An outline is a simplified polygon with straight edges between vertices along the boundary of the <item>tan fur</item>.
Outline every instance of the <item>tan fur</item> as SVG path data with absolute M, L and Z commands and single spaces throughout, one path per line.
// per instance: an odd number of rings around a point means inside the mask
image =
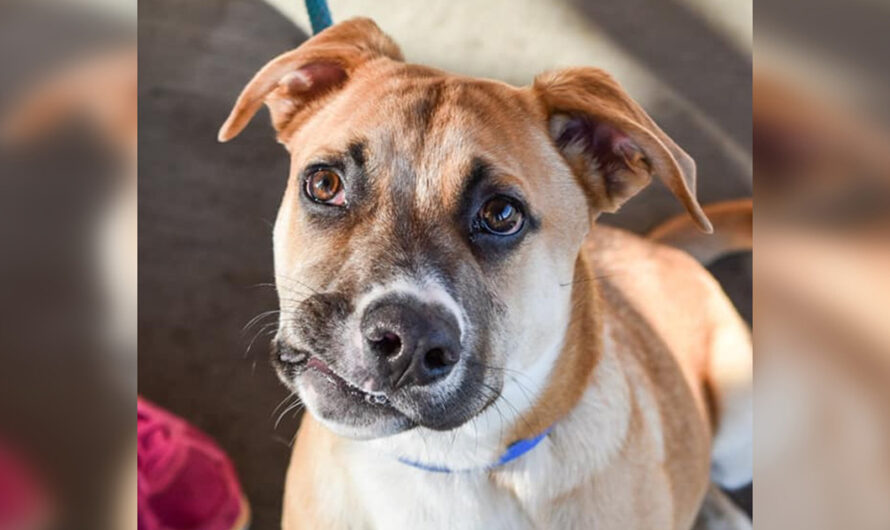
M 495 457 L 513 441 L 555 428 L 536 450 L 499 469 L 440 475 L 399 464 L 386 450 L 412 440 L 410 431 L 367 443 L 335 436 L 311 414 L 305 414 L 288 473 L 283 528 L 383 528 L 419 525 L 491 528 L 691 528 L 708 487 L 711 439 L 721 412 L 712 406 L 710 382 L 724 366 L 724 345 L 744 344 L 749 333 L 714 280 L 688 255 L 618 230 L 588 227 L 600 212 L 614 209 L 656 175 L 672 189 L 702 229 L 711 227 L 695 198 L 695 164 L 607 74 L 593 69 L 574 69 L 540 76 L 532 87 L 516 88 L 494 81 L 471 79 L 399 61 L 400 54 L 369 20 L 343 22 L 268 64 L 245 89 L 219 135 L 225 141 L 242 129 L 265 97 L 279 138 L 291 153 L 292 173 L 275 228 L 276 271 L 283 312 L 306 295 L 291 286 L 292 279 L 324 289 L 331 274 L 359 284 L 373 282 L 366 265 L 384 257 L 396 214 L 410 212 L 412 224 L 434 219 L 456 206 L 471 157 L 480 155 L 500 168 L 498 177 L 521 189 L 542 220 L 533 239 L 523 243 L 485 279 L 502 301 L 507 317 L 493 333 L 507 360 L 521 367 L 533 366 L 553 341 L 561 344 L 540 388 L 515 414 L 499 435 Z M 343 151 L 358 134 L 366 141 L 375 173 L 376 205 L 353 227 L 326 237 L 301 220 L 299 171 L 316 156 Z M 600 169 L 558 150 L 551 128 L 563 114 L 583 113 L 623 131 L 639 148 L 638 156 L 624 160 L 622 193 L 606 198 Z M 391 167 L 413 168 L 411 200 L 393 204 L 385 191 L 397 176 Z M 474 432 L 455 428 L 453 433 L 424 430 L 416 443 L 458 445 Z M 307 84 L 304 79 L 318 63 L 343 66 Z M 422 112 L 428 95 L 436 94 L 435 112 Z M 404 122 L 405 110 L 417 107 L 417 121 Z M 300 72 L 301 85 L 293 89 L 293 71 Z M 449 232 L 449 217 L 436 225 Z M 462 252 L 459 239 L 451 251 Z
M 579 269 L 584 270 L 589 259 L 599 281 L 591 277 L 592 272 L 579 272 L 577 280 L 588 280 L 581 292 L 596 292 L 598 284 L 603 295 L 585 297 L 579 311 L 584 316 L 597 306 L 597 318 L 608 322 L 622 370 L 652 401 L 633 400 L 630 427 L 622 443 L 620 454 L 604 468 L 588 475 L 575 488 L 552 499 L 553 505 L 574 504 L 590 510 L 589 518 L 603 522 L 599 528 L 661 528 L 668 519 L 672 528 L 690 528 L 709 483 L 708 470 L 711 429 L 705 385 L 708 375 L 709 335 L 724 315 L 710 315 L 714 300 L 723 296 L 712 277 L 687 255 L 619 230 L 597 227 L 590 235 Z M 357 509 L 346 497 L 328 498 L 321 513 L 313 513 L 318 492 L 335 489 L 331 483 L 342 480 L 348 490 L 349 472 L 336 457 L 338 440 L 307 414 L 304 418 L 288 471 L 284 528 L 337 528 L 324 518 L 326 513 L 337 513 L 342 505 Z M 534 410 L 529 418 L 517 424 L 509 439 L 535 432 L 578 402 L 578 370 L 566 369 L 576 351 L 585 353 L 581 374 L 595 355 L 596 341 L 586 340 L 597 336 L 596 325 L 590 318 L 577 328 L 591 334 L 579 333 L 562 354 L 559 367 L 540 402 L 548 404 Z M 517 488 L 508 474 L 490 473 L 491 488 Z M 652 441 L 649 422 L 655 418 L 662 442 Z M 741 322 L 730 322 L 742 333 L 746 333 Z M 597 498 L 611 499 L 608 503 L 593 502 Z M 593 381 L 589 375 L 583 379 L 588 384 Z
M 751 250 L 753 246 L 753 203 L 750 198 L 725 201 L 705 206 L 704 211 L 715 227 L 713 237 L 703 237 L 701 231 L 696 229 L 686 216 L 679 215 L 661 224 L 647 236 L 651 239 L 681 249 L 695 257 L 699 262 L 707 265 L 724 254 Z
M 663 315 L 655 309 L 673 306 L 670 295 L 689 291 L 689 298 L 708 296 L 712 287 L 710 278 L 687 257 L 618 230 L 597 227 L 587 241 L 585 252 L 599 279 L 588 284 L 602 290 L 602 300 L 597 296 L 587 297 L 595 305 L 597 317 L 607 322 L 623 371 L 644 394 L 654 397 L 653 402 L 632 398 L 631 422 L 619 455 L 604 469 L 591 474 L 567 495 L 561 495 L 553 502 L 583 504 L 595 498 L 610 498 L 609 504 L 590 503 L 593 518 L 602 523 L 603 528 L 662 528 L 668 520 L 672 528 L 688 528 L 697 511 L 706 487 L 710 429 L 702 382 L 705 372 L 705 331 L 689 334 L 682 329 L 667 340 L 657 330 L 683 324 L 666 311 Z M 548 388 L 571 388 L 574 373 L 561 365 Z M 568 346 L 567 351 L 595 347 L 596 331 L 588 335 L 579 335 Z M 647 421 L 658 421 L 661 440 L 653 440 Z M 691 324 L 706 308 L 688 304 L 689 310 L 700 313 L 688 319 Z M 619 502 L 612 498 L 615 491 L 624 491 Z M 573 406 L 576 401 L 559 403 L 555 407 Z M 582 275 L 593 281 L 590 270 Z

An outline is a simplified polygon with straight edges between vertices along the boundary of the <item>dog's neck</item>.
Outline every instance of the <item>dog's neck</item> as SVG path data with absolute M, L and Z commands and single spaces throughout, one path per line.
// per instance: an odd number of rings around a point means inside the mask
M 530 409 L 523 414 L 510 433 L 508 440 L 519 440 L 533 437 L 554 425 L 577 405 L 589 383 L 590 376 L 601 354 L 602 344 L 602 325 L 601 304 L 595 274 L 583 253 L 577 257 L 572 285 L 571 305 L 572 309 L 561 352 L 555 362 L 548 381 Z

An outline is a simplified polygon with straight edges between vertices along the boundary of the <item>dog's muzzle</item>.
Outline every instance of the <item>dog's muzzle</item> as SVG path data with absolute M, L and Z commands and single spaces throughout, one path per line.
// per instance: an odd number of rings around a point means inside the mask
M 365 311 L 361 319 L 360 329 L 366 354 L 379 360 L 383 377 L 371 382 L 372 389 L 377 391 L 396 390 L 409 386 L 425 386 L 446 378 L 460 359 L 461 347 L 461 331 L 453 313 L 438 304 L 422 302 L 411 296 L 387 296 L 373 302 Z

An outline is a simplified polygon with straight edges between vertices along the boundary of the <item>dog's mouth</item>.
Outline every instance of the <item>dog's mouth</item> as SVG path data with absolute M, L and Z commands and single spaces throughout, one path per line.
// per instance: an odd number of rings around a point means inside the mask
M 276 343 L 275 350 L 275 356 L 284 373 L 291 378 L 301 375 L 305 375 L 310 371 L 328 384 L 336 388 L 342 393 L 351 398 L 363 401 L 368 404 L 381 407 L 387 407 L 391 406 L 389 398 L 382 392 L 372 392 L 364 390 L 337 373 L 330 365 L 320 358 L 307 352 L 298 350 L 288 347 L 282 347 Z
M 343 392 L 354 398 L 363 400 L 369 404 L 380 406 L 387 406 L 390 404 L 389 399 L 385 394 L 369 392 L 361 389 L 336 373 L 329 365 L 319 358 L 314 356 L 309 356 L 306 361 L 306 369 L 315 371 L 331 384 L 336 386 Z
M 463 398 L 461 404 L 465 406 L 468 393 L 480 407 L 473 415 L 487 408 L 497 397 L 471 393 L 476 387 L 464 384 L 467 390 L 443 397 L 426 388 L 378 389 L 364 388 L 361 383 L 315 352 L 289 345 L 283 341 L 274 341 L 272 359 L 281 380 L 291 389 L 299 393 L 308 410 L 336 432 L 352 438 L 367 439 L 393 434 L 420 426 L 436 430 L 449 430 L 470 420 L 466 410 L 442 405 Z M 373 386 L 373 380 L 369 377 L 366 385 Z

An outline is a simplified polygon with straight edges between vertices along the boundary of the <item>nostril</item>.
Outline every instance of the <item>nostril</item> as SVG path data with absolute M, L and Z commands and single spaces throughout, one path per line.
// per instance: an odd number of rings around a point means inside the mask
M 451 367 L 455 362 L 445 349 L 441 348 L 433 348 L 426 352 L 423 358 L 424 366 L 431 372 L 441 372 Z
M 386 332 L 378 339 L 371 341 L 374 349 L 377 353 L 383 356 L 388 357 L 394 356 L 396 354 L 401 350 L 402 342 L 399 336 L 391 332 Z

